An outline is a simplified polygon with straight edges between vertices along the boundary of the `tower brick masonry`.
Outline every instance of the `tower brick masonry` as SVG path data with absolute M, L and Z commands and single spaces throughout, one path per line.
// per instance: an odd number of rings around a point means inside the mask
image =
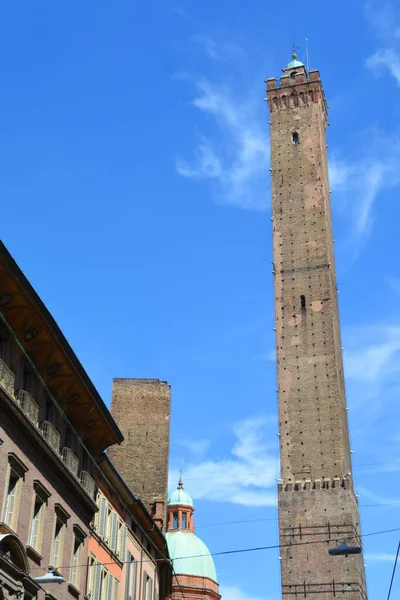
M 282 590 L 283 598 L 321 597 L 327 600 L 340 597 L 350 600 L 366 599 L 366 587 L 362 554 L 330 557 L 327 550 L 348 538 L 350 545 L 361 545 L 359 512 L 352 482 L 348 425 L 343 370 L 331 219 L 326 142 L 327 108 L 319 72 L 314 70 L 307 74 L 304 65 L 294 59 L 285 70 L 278 84 L 274 78 L 267 81 L 267 98 L 270 112 L 272 177 L 272 205 L 277 368 L 280 433 L 281 481 L 278 485 L 278 496 Z
M 108 454 L 121 475 L 135 495 L 140 497 L 149 511 L 156 512 L 157 522 L 161 528 L 165 530 L 166 521 L 170 424 L 170 386 L 165 382 L 154 379 L 114 379 L 112 392 L 111 413 L 125 437 L 121 445 L 109 448 Z

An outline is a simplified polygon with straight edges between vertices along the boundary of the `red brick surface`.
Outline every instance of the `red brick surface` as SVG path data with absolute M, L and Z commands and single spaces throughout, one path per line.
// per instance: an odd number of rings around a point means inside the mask
M 114 446 L 109 449 L 108 453 L 116 467 L 132 491 L 141 498 L 148 510 L 152 511 L 155 500 L 160 498 L 164 503 L 163 527 L 165 526 L 167 497 L 169 448 L 170 412 L 170 387 L 167 383 L 154 379 L 114 379 L 112 396 L 111 413 L 124 435 L 124 442 L 119 446 Z

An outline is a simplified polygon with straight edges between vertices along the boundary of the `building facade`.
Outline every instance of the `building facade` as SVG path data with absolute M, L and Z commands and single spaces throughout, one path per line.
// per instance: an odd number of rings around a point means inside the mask
M 362 553 L 351 556 L 330 556 L 327 549 L 347 539 L 351 545 L 361 547 L 359 510 L 353 487 L 348 425 L 343 370 L 331 219 L 326 142 L 327 108 L 319 71 L 308 72 L 294 54 L 279 82 L 274 79 L 267 80 L 267 98 L 270 111 L 275 312 L 280 436 L 281 480 L 278 486 L 279 522 L 281 550 L 282 597 L 321 597 L 329 599 L 339 596 L 354 600 L 366 600 L 366 588 Z
M 185 598 L 189 600 L 217 600 L 221 598 L 213 559 L 207 547 L 202 540 L 195 535 L 195 531 L 193 514 L 195 509 L 193 501 L 190 495 L 183 486 L 181 478 L 176 489 L 169 498 L 168 503 L 167 539 L 169 554 L 172 561 L 173 572 L 171 600 L 181 600 Z
M 99 469 L 96 474 L 97 492 L 96 500 L 98 509 L 91 527 L 88 546 L 89 554 L 89 562 L 86 595 L 91 600 L 163 600 L 170 593 L 172 572 L 166 545 L 165 537 L 152 518 L 140 498 L 133 494 L 114 466 L 106 453 L 99 462 Z
M 5 247 L 0 243 L 0 559 L 0 598 L 24 600 L 65 600 L 89 598 L 94 600 L 163 600 L 170 592 L 171 570 L 164 536 L 140 499 L 133 495 L 105 453 L 106 448 L 123 441 L 123 435 L 56 323 Z M 37 582 L 37 577 L 45 575 L 49 568 L 66 580 L 60 584 Z

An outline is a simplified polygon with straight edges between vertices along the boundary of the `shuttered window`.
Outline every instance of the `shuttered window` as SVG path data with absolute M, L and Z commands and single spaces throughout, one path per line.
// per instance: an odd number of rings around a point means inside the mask
M 107 579 L 107 586 L 106 595 L 104 596 L 106 600 L 113 600 L 113 576 L 110 574 L 108 574 Z
M 125 595 L 125 600 L 130 600 L 131 598 L 132 573 L 132 564 L 133 558 L 129 550 L 127 554 L 126 573 Z
M 113 511 L 111 518 L 111 532 L 109 545 L 113 550 L 117 550 L 118 527 L 118 518 L 117 514 Z
M 114 591 L 113 600 L 119 600 L 119 587 L 120 583 L 119 580 L 115 579 L 114 582 Z
M 65 527 L 65 523 L 58 517 L 56 517 L 54 533 L 52 546 L 51 557 L 50 563 L 56 570 L 62 566 L 62 558 L 63 542 Z
M 18 474 L 11 469 L 10 472 L 8 482 L 7 495 L 5 508 L 4 521 L 11 529 L 16 529 L 16 523 L 18 515 L 19 502 L 21 479 Z
M 103 575 L 102 570 L 102 566 L 100 562 L 96 561 L 94 568 L 94 582 L 93 586 L 92 595 L 93 600 L 101 600 L 102 577 Z
M 102 497 L 101 496 L 99 502 L 98 525 L 98 534 L 103 537 L 107 536 L 106 535 L 106 522 L 107 512 L 106 514 L 107 504 L 106 499 Z
M 82 556 L 83 540 L 76 535 L 75 534 L 72 556 L 70 574 L 70 582 L 75 588 L 79 590 Z
M 119 535 L 118 543 L 119 547 L 120 558 L 122 562 L 125 562 L 126 558 L 126 545 L 127 533 L 127 529 L 126 525 L 122 524 L 121 525 Z
M 137 561 L 134 561 L 133 566 L 133 579 L 132 586 L 133 596 L 132 600 L 136 600 L 137 598 L 137 590 L 136 592 L 137 585 L 137 581 L 138 565 Z
M 35 500 L 33 516 L 32 520 L 29 540 L 29 544 L 36 552 L 40 553 L 42 541 L 42 536 L 44 520 L 45 507 L 45 503 L 43 499 L 36 494 Z

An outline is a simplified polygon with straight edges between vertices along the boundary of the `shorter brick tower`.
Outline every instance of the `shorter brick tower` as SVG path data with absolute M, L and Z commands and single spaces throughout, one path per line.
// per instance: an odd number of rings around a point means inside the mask
M 140 497 L 149 511 L 155 515 L 155 520 L 161 529 L 165 529 L 168 480 L 169 446 L 170 430 L 170 386 L 165 382 L 155 379 L 114 379 L 112 392 L 111 413 L 125 437 L 121 445 L 111 447 L 108 451 L 108 455 L 134 494 Z
M 167 543 L 173 569 L 173 576 L 171 600 L 181 600 L 185 598 L 189 600 L 220 600 L 219 588 L 213 559 L 207 547 L 194 533 L 194 522 L 193 518 L 194 508 L 193 500 L 183 487 L 182 479 L 180 479 L 177 488 L 171 495 L 168 500 Z

